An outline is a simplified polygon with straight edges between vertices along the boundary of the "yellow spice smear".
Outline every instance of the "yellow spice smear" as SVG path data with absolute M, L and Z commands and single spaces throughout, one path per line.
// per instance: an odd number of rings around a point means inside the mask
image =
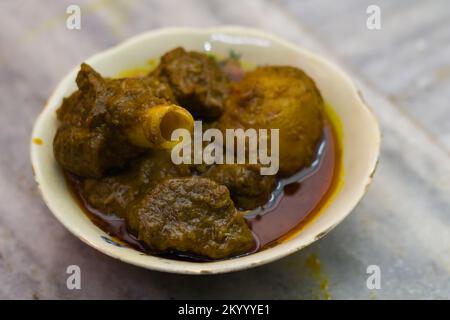
M 318 258 L 315 254 L 312 254 L 307 257 L 305 263 L 307 267 L 310 271 L 314 279 L 319 282 L 319 286 L 321 295 L 319 295 L 318 299 L 332 300 L 331 299 L 331 295 L 329 291 L 329 282 L 328 278 L 323 275 L 322 273 L 320 260 Z
M 149 59 L 145 65 L 142 65 L 127 69 L 120 72 L 116 75 L 116 78 L 139 77 L 143 77 L 147 75 L 152 71 L 155 69 L 159 62 L 159 60 L 157 59 Z
M 32 142 L 37 145 L 41 145 L 43 144 L 43 140 L 39 138 L 34 138 L 33 137 Z

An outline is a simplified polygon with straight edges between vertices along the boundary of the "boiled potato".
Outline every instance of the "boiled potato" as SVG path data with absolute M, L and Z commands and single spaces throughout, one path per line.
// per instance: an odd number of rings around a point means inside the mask
M 222 130 L 229 128 L 279 129 L 279 147 L 280 162 L 279 175 L 288 176 L 311 164 L 316 154 L 317 145 L 322 135 L 323 127 L 323 113 L 324 103 L 320 93 L 312 79 L 301 70 L 293 67 L 283 66 L 260 67 L 253 71 L 246 74 L 242 80 L 231 87 L 231 91 L 226 103 L 225 111 L 218 124 Z

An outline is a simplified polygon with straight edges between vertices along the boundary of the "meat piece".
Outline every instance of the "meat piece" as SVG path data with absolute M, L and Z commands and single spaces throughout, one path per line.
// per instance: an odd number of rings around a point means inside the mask
M 260 167 L 256 165 L 230 164 L 223 164 L 210 166 L 202 175 L 203 176 L 211 179 L 218 183 L 226 186 L 230 191 L 232 200 L 238 208 L 246 210 L 254 209 L 266 203 L 269 199 L 276 185 L 276 177 L 272 175 L 260 175 Z
M 160 182 L 167 178 L 185 177 L 190 175 L 190 168 L 186 165 L 176 165 L 171 162 L 170 153 L 164 150 L 155 150 L 147 153 L 134 161 L 122 172 L 110 175 L 97 179 L 85 179 L 82 185 L 84 195 L 89 204 L 94 208 L 106 214 L 112 214 L 129 219 L 128 224 L 131 231 L 136 231 L 135 217 L 127 215 L 130 211 L 129 208 L 145 194 L 146 194 Z
M 83 177 L 101 177 L 105 171 L 109 169 L 123 166 L 128 160 L 137 156 L 143 151 L 139 148 L 135 147 L 128 142 L 122 135 L 119 135 L 105 126 L 101 126 L 94 129 L 89 129 L 85 127 L 71 126 L 66 123 L 59 127 L 55 136 L 53 144 L 54 154 L 57 161 L 65 170 Z
M 224 102 L 227 92 L 228 78 L 212 58 L 203 53 L 191 51 L 187 51 L 179 47 L 168 52 L 162 56 L 160 64 L 152 74 L 168 81 L 173 91 L 178 102 L 192 113 L 195 117 L 210 120 L 216 119 L 222 114 L 224 107 Z
M 162 80 L 154 77 L 115 79 L 104 78 L 88 65 L 83 63 L 77 77 L 77 84 L 80 89 L 64 100 L 57 112 L 58 118 L 62 123 L 57 132 L 54 141 L 54 153 L 56 159 L 64 169 L 83 177 L 97 178 L 103 176 L 106 170 L 120 167 L 149 148 L 170 148 L 174 142 L 170 141 L 171 132 L 177 128 L 182 127 L 190 130 L 193 125 L 193 118 L 186 110 L 174 104 L 176 101 L 168 84 Z
M 249 251 L 255 245 L 252 234 L 242 214 L 236 210 L 230 197 L 228 189 L 207 178 L 192 177 L 188 178 L 169 179 L 159 184 L 134 207 L 138 223 L 138 238 L 143 241 L 153 250 L 160 252 L 166 252 L 170 251 L 185 252 L 215 259 L 223 258 L 238 255 Z

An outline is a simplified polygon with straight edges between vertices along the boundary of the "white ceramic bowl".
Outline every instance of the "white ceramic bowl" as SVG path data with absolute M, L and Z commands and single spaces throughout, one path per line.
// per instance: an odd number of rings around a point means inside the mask
M 137 36 L 113 48 L 97 54 L 85 61 L 105 76 L 114 76 L 122 71 L 145 64 L 151 58 L 159 57 L 167 51 L 177 46 L 182 46 L 189 50 L 208 51 L 224 56 L 232 49 L 242 55 L 243 60 L 259 65 L 267 64 L 296 66 L 306 71 L 315 81 L 325 100 L 331 104 L 341 120 L 343 128 L 343 154 L 344 182 L 337 194 L 323 212 L 291 239 L 274 247 L 248 256 L 216 262 L 201 263 L 171 260 L 144 254 L 131 248 L 119 246 L 104 232 L 92 223 L 79 207 L 70 193 L 60 168 L 53 155 L 52 143 L 58 124 L 55 113 L 63 98 L 76 90 L 75 79 L 78 69 L 77 65 L 59 84 L 35 124 L 32 137 L 42 139 L 42 144 L 31 143 L 31 158 L 36 180 L 46 204 L 60 222 L 77 237 L 91 246 L 110 256 L 135 265 L 150 269 L 175 273 L 196 274 L 222 273 L 244 269 L 264 264 L 286 256 L 301 249 L 322 237 L 345 218 L 352 210 L 364 194 L 372 178 L 379 154 L 380 140 L 380 133 L 376 118 L 364 103 L 357 89 L 348 76 L 337 67 L 318 56 L 274 36 L 256 30 L 238 27 L 220 27 L 208 29 L 174 28 L 151 31 Z

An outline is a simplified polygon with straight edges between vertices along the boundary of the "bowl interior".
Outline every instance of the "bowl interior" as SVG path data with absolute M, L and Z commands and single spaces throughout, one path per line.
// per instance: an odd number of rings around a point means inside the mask
M 74 68 L 59 84 L 36 122 L 32 137 L 42 139 L 42 144 L 31 143 L 31 156 L 36 180 L 46 204 L 61 223 L 80 239 L 108 255 L 136 265 L 151 269 L 170 272 L 195 274 L 228 272 L 248 268 L 272 261 L 296 251 L 318 239 L 339 223 L 352 210 L 363 195 L 374 171 L 379 153 L 380 135 L 376 119 L 364 103 L 352 82 L 340 69 L 321 58 L 280 39 L 256 30 L 232 27 L 209 29 L 166 29 L 150 32 L 137 36 L 118 46 L 85 60 L 103 75 L 114 76 L 122 71 L 147 64 L 149 58 L 154 58 L 177 46 L 182 46 L 190 50 L 206 51 L 226 57 L 232 50 L 242 55 L 242 59 L 257 65 L 289 65 L 301 68 L 314 79 L 325 100 L 331 104 L 341 121 L 343 129 L 343 162 L 344 172 L 343 185 L 323 212 L 300 232 L 289 240 L 274 247 L 248 256 L 216 262 L 199 263 L 171 260 L 147 255 L 116 243 L 106 234 L 92 223 L 81 210 L 69 191 L 61 170 L 53 156 L 52 141 L 58 125 L 55 113 L 63 98 L 76 90 L 75 79 L 78 67 Z

